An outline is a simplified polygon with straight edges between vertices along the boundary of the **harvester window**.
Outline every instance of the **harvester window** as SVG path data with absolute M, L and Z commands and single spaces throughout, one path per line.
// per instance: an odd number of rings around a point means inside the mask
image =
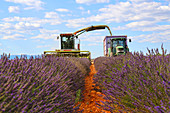
M 74 49 L 74 41 L 73 37 L 68 37 L 67 41 L 68 45 L 69 50 L 70 49 Z
M 66 37 L 62 37 L 62 41 L 66 41 Z
M 66 36 L 68 37 L 62 37 L 62 43 L 61 41 L 62 45 L 62 49 L 74 49 L 74 38 L 70 36 Z

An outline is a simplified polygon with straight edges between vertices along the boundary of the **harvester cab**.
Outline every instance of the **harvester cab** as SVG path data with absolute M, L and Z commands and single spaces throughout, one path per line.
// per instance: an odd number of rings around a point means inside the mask
M 60 34 L 61 44 L 61 49 L 63 50 L 72 49 L 76 49 L 75 40 L 75 36 L 72 34 Z M 80 48 L 76 48 L 79 50 L 80 50 Z M 59 40 L 59 37 L 58 38 Z
M 72 57 L 77 57 L 81 58 L 84 57 L 90 59 L 91 55 L 92 54 L 88 51 L 80 51 L 80 39 L 78 39 L 78 35 L 77 37 L 74 33 L 61 33 L 63 34 L 59 34 L 61 35 L 56 38 L 59 39 L 60 39 L 60 49 L 56 49 L 55 51 L 44 51 L 44 54 L 47 56 L 51 55 L 56 56 Z

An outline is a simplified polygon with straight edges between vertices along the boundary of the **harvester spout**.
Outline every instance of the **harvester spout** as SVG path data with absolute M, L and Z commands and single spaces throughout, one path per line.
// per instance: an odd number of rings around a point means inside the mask
M 112 35 L 112 33 L 110 29 L 107 25 L 105 25 L 109 31 L 110 35 L 111 37 Z
M 92 26 L 85 28 L 79 30 L 73 33 L 74 35 L 79 35 L 85 32 L 96 30 L 104 29 L 107 28 L 108 29 L 111 36 L 112 36 L 112 33 L 110 29 L 107 25 L 95 25 L 97 26 Z M 78 34 L 78 33 L 79 33 L 80 34 Z

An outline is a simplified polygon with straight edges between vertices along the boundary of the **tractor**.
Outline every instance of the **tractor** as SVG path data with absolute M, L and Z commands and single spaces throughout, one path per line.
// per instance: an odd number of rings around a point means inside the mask
M 129 49 L 127 45 L 127 35 L 123 35 L 121 36 L 106 36 L 103 41 L 104 51 L 104 56 L 112 57 L 113 56 L 125 55 L 128 51 L 129 53 Z M 131 39 L 129 39 L 129 42 L 131 42 Z

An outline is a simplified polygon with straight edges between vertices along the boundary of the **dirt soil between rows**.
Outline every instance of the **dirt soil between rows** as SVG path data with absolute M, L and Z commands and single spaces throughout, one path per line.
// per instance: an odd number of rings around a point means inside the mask
M 105 95 L 100 92 L 95 91 L 94 88 L 95 85 L 93 81 L 93 76 L 96 72 L 93 62 L 92 65 L 90 67 L 91 72 L 89 74 L 85 79 L 85 91 L 83 93 L 83 100 L 82 102 L 78 102 L 77 104 L 81 104 L 78 111 L 80 111 L 84 110 L 83 113 L 112 113 L 109 111 L 104 110 L 98 106 L 95 102 L 100 103 L 98 104 L 102 104 L 101 100 L 102 101 L 107 101 L 105 100 L 104 100 L 102 96 L 99 95 L 103 95 L 103 96 Z M 95 87 L 98 88 L 99 90 L 99 87 Z

